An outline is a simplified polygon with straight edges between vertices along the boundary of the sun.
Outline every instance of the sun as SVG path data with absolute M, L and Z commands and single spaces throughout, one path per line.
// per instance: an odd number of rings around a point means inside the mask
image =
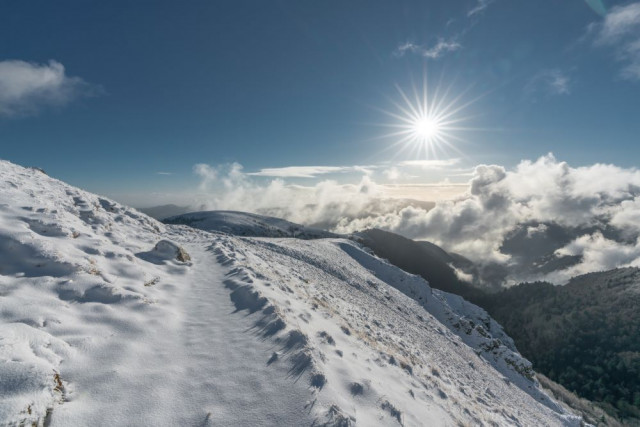
M 411 151 L 410 158 L 435 159 L 444 156 L 451 155 L 450 151 L 462 154 L 456 143 L 465 141 L 459 136 L 462 132 L 470 129 L 462 125 L 470 118 L 462 115 L 463 111 L 478 99 L 465 101 L 465 92 L 455 96 L 451 95 L 452 90 L 451 86 L 444 88 L 439 84 L 432 90 L 428 87 L 426 73 L 420 87 L 413 84 L 410 91 L 406 91 L 397 84 L 396 87 L 399 98 L 389 100 L 395 109 L 391 111 L 378 109 L 394 120 L 390 123 L 385 123 L 381 125 L 394 130 L 381 138 L 392 139 L 392 144 L 387 148 L 396 150 L 396 154 L 406 157 L 405 151 Z
M 415 120 L 412 125 L 413 134 L 413 138 L 417 140 L 429 140 L 433 138 L 437 138 L 440 134 L 441 130 L 441 124 L 437 119 L 429 117 L 422 117 Z

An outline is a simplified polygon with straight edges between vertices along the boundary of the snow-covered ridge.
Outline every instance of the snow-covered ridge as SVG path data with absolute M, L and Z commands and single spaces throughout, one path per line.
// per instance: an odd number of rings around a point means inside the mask
M 206 231 L 216 231 L 240 236 L 263 237 L 288 237 L 304 239 L 311 239 L 337 237 L 337 235 L 323 230 L 297 224 L 278 218 L 243 212 L 229 211 L 202 211 L 173 216 L 162 221 L 168 224 L 182 224 Z
M 0 161 L 0 425 L 38 424 L 59 425 L 347 425 L 578 425 L 580 421 L 547 397 L 531 377 L 530 365 L 514 351 L 513 343 L 482 310 L 453 295 L 432 290 L 425 281 L 376 258 L 354 242 L 344 239 L 244 238 L 198 230 L 182 225 L 165 225 L 107 199 L 80 190 L 33 170 Z
M 543 418 L 550 424 L 569 424 L 578 422 L 540 390 L 529 363 L 515 351 L 512 341 L 484 311 L 457 296 L 431 289 L 422 278 L 408 274 L 371 255 L 353 242 L 341 239 L 306 241 L 291 239 L 241 239 L 233 242 L 233 248 L 227 250 L 225 260 L 238 267 L 248 289 L 252 290 L 255 300 L 275 302 L 275 307 L 287 307 L 279 312 L 280 326 L 297 325 L 296 333 L 302 332 L 314 371 L 322 373 L 323 387 L 317 398 L 335 397 L 323 405 L 331 407 L 344 392 L 345 383 L 344 372 L 369 371 L 350 385 L 360 389 L 366 382 L 370 400 L 344 398 L 336 407 L 353 409 L 344 413 L 365 425 L 375 424 L 381 415 L 368 413 L 363 406 L 386 399 L 406 425 L 433 425 L 460 422 L 509 424 L 516 421 L 506 416 L 509 404 L 525 425 L 536 424 Z M 259 324 L 267 330 L 272 330 L 275 319 L 271 318 Z M 532 414 L 545 407 L 546 416 Z M 533 402 L 536 409 L 526 418 Z M 288 334 L 282 334 L 280 340 L 287 342 Z M 472 408 L 468 406 L 470 396 L 474 402 Z

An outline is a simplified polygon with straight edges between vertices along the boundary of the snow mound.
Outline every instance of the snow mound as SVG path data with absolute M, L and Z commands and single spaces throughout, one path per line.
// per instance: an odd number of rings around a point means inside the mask
M 191 259 L 190 255 L 180 246 L 169 240 L 160 240 L 151 251 L 138 253 L 137 256 L 147 261 L 157 263 L 162 263 L 166 261 L 178 261 L 184 263 L 188 263 Z
M 311 239 L 337 237 L 337 235 L 323 230 L 307 227 L 278 218 L 242 212 L 228 211 L 203 211 L 174 216 L 163 220 L 167 224 L 182 224 L 206 231 L 216 231 L 239 236 L 262 237 L 288 237 L 304 239 Z
M 500 327 L 482 310 L 453 295 L 431 289 L 425 280 L 407 273 L 370 254 L 355 242 L 298 229 L 274 220 L 251 222 L 249 214 L 215 213 L 213 223 L 237 224 L 271 238 L 241 238 L 224 233 L 203 231 L 183 225 L 164 225 L 134 210 L 60 182 L 37 171 L 0 161 L 0 425 L 241 425 L 332 425 L 579 425 L 581 419 L 567 412 L 541 391 L 528 362 L 521 357 Z M 272 238 L 280 233 L 318 239 Z M 194 224 L 207 224 L 209 213 Z

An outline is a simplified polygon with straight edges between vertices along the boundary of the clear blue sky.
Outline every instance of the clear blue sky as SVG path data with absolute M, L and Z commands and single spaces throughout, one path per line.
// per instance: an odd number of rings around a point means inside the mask
M 39 165 L 55 176 L 95 191 L 114 193 L 124 188 L 152 189 L 193 180 L 192 168 L 195 163 L 219 164 L 239 161 L 248 172 L 287 166 L 346 166 L 383 162 L 389 157 L 390 138 L 375 139 L 387 131 L 371 124 L 390 121 L 377 109 L 394 110 L 390 101 L 399 97 L 394 84 L 410 89 L 412 77 L 419 80 L 426 68 L 430 80 L 476 101 L 464 110 L 467 130 L 461 132 L 465 142 L 455 142 L 468 163 L 496 163 L 510 166 L 525 158 L 533 159 L 550 152 L 574 165 L 606 162 L 635 167 L 640 156 L 640 51 L 631 47 L 639 39 L 640 17 L 633 14 L 638 3 L 594 0 L 336 1 L 44 1 L 4 2 L 0 16 L 0 61 L 24 61 L 34 67 L 53 66 L 50 59 L 64 66 L 67 92 L 61 95 L 46 93 L 15 101 L 0 119 L 0 157 L 25 165 Z

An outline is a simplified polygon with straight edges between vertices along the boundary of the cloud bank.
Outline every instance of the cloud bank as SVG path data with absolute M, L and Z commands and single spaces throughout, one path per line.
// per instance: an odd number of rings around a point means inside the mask
M 460 253 L 480 265 L 502 265 L 510 271 L 503 279 L 510 281 L 544 279 L 562 283 L 577 274 L 626 266 L 640 266 L 640 171 L 602 164 L 575 168 L 557 160 L 551 154 L 534 161 L 523 161 L 512 171 L 496 165 L 481 165 L 476 167 L 467 195 L 456 200 L 440 202 L 434 209 L 427 211 L 410 206 L 395 212 L 352 220 L 346 219 L 336 226 L 337 231 L 348 232 L 364 228 L 377 227 L 413 238 L 430 240 L 450 251 Z
M 0 61 L 0 117 L 16 117 L 37 114 L 42 108 L 63 106 L 80 97 L 94 95 L 100 89 L 77 77 L 71 77 L 66 75 L 64 66 L 58 62 L 52 60 L 45 64 L 38 64 L 15 60 Z
M 440 201 L 436 204 L 411 200 L 410 192 L 399 198 L 389 197 L 389 185 L 374 182 L 376 177 L 382 178 L 387 170 L 372 175 L 363 173 L 359 181 L 353 184 L 342 184 L 333 180 L 324 180 L 308 186 L 293 185 L 280 178 L 264 181 L 244 172 L 242 166 L 236 163 L 218 166 L 196 165 L 194 169 L 200 180 L 197 205 L 205 209 L 223 209 L 247 211 L 277 216 L 299 223 L 324 227 L 336 232 L 349 233 L 371 228 L 380 228 L 415 239 L 429 240 L 452 252 L 459 253 L 474 263 L 479 280 L 495 284 L 511 284 L 527 280 L 546 280 L 562 284 L 575 275 L 627 266 L 640 266 L 640 171 L 604 164 L 579 167 L 573 167 L 549 154 L 534 161 L 523 161 L 511 170 L 499 165 L 479 165 L 474 168 L 466 187 L 467 191 L 452 199 Z M 425 163 L 431 167 L 455 165 L 455 159 L 441 163 Z M 413 186 L 436 185 L 446 186 L 445 182 L 437 184 L 402 184 L 403 192 Z M 393 167 L 400 170 L 421 165 L 399 163 Z
M 385 198 L 383 187 L 375 183 L 367 173 L 363 172 L 359 182 L 352 184 L 341 184 L 334 180 L 325 180 L 306 186 L 290 184 L 280 177 L 266 182 L 254 178 L 255 173 L 245 173 L 242 166 L 237 163 L 215 166 L 199 164 L 194 167 L 194 173 L 200 178 L 199 191 L 194 205 L 201 209 L 209 209 L 236 210 L 253 212 L 281 217 L 297 223 L 319 226 L 332 229 L 345 218 L 356 219 L 396 211 L 407 205 L 406 201 Z

